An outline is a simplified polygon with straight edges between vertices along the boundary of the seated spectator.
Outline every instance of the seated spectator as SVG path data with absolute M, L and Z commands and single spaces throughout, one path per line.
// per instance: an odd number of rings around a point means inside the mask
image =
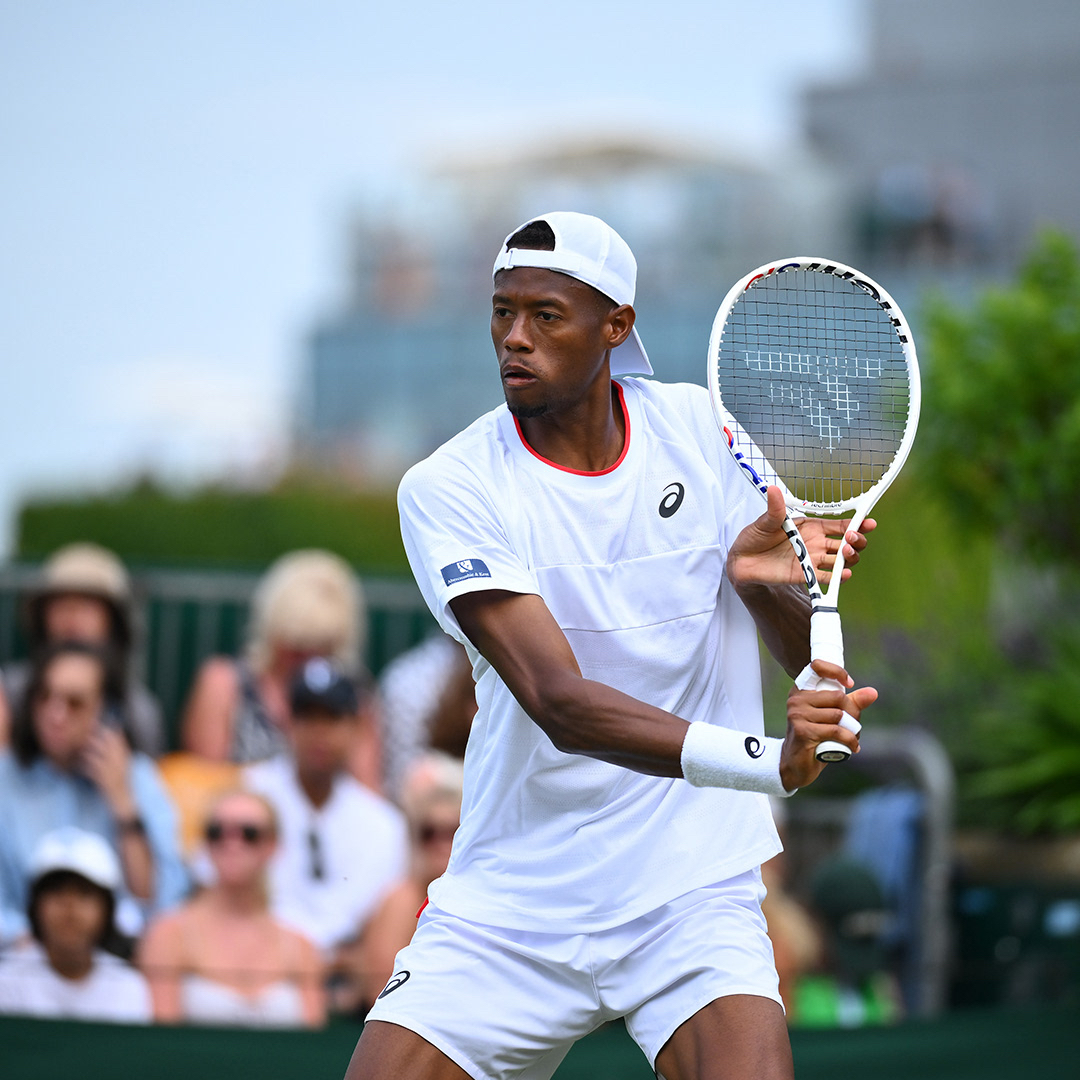
M 781 997 L 790 1023 L 794 1015 L 797 987 L 804 976 L 818 969 L 823 955 L 822 934 L 811 912 L 791 894 L 788 888 L 786 868 L 787 830 L 787 808 L 785 800 L 770 797 L 775 824 L 786 850 L 766 862 L 761 867 L 762 880 L 768 891 L 761 905 L 772 944 Z
M 340 946 L 357 936 L 385 894 L 405 873 L 408 840 L 404 818 L 394 806 L 359 783 L 347 770 L 351 749 L 358 732 L 361 697 L 356 683 L 329 661 L 315 657 L 298 671 L 291 690 L 291 751 L 245 769 L 245 785 L 274 804 L 280 824 L 280 844 L 270 869 L 272 906 L 277 916 L 310 937 L 319 947 L 333 970 Z
M 806 1027 L 857 1027 L 894 1023 L 903 1016 L 898 981 L 889 969 L 885 944 L 891 921 L 882 889 L 873 871 L 864 863 L 844 855 L 833 855 L 819 866 L 813 878 L 813 907 L 825 929 L 825 972 L 801 978 L 796 988 L 793 1024 Z
M 152 760 L 142 753 L 132 752 L 123 733 L 112 724 L 103 696 L 108 664 L 98 648 L 72 641 L 48 646 L 33 669 L 21 711 L 14 719 L 12 747 L 0 752 L 0 938 L 7 940 L 27 935 L 29 927 L 25 914 L 31 856 L 46 833 L 72 824 L 101 836 L 118 852 L 123 880 L 119 893 L 118 921 L 126 935 L 138 935 L 146 915 L 180 902 L 189 884 L 179 851 L 175 812 Z
M 460 821 L 463 773 L 462 762 L 442 753 L 432 752 L 419 759 L 408 772 L 403 789 L 403 802 L 409 827 L 410 855 L 408 875 L 385 898 L 369 922 L 358 946 L 348 951 L 344 964 L 352 977 L 347 984 L 357 991 L 351 998 L 343 987 L 338 1004 L 340 1011 L 368 1010 L 393 974 L 396 954 L 410 941 L 431 882 L 444 873 L 449 860 L 453 838 Z
M 44 565 L 39 585 L 28 596 L 24 611 L 26 636 L 32 660 L 46 645 L 62 641 L 80 641 L 102 648 L 111 663 L 106 695 L 108 707 L 127 734 L 135 748 L 155 758 L 164 752 L 166 742 L 163 715 L 159 701 L 133 673 L 134 619 L 131 583 L 125 568 L 114 554 L 94 544 L 78 543 L 61 548 Z M 31 662 L 15 662 L 3 667 L 3 692 L 0 696 L 0 745 L 7 744 L 10 716 L 20 710 L 27 687 Z
M 99 836 L 71 826 L 45 835 L 35 852 L 30 867 L 31 879 L 27 915 L 35 940 L 7 953 L 0 963 L 0 1013 L 104 1022 L 145 1023 L 152 1019 L 149 989 L 143 975 L 104 948 L 114 936 L 115 892 L 123 878 L 114 850 Z
M 387 666 L 379 681 L 381 707 L 379 712 L 384 768 L 384 792 L 401 806 L 404 778 L 412 766 L 430 750 L 441 751 L 459 759 L 464 757 L 465 747 L 477 707 L 471 666 L 464 646 L 440 631 L 396 658 Z
M 359 672 L 365 637 L 365 611 L 359 582 L 346 563 L 334 554 L 318 550 L 302 550 L 283 555 L 262 578 L 253 598 L 246 651 L 242 659 L 212 657 L 198 671 L 183 717 L 181 739 L 184 748 L 207 759 L 247 763 L 263 760 L 288 751 L 289 687 L 295 673 L 313 655 L 332 659 L 348 673 Z M 354 750 L 354 772 L 377 791 L 381 785 L 381 758 L 377 744 L 378 730 L 373 726 Z
M 275 918 L 268 908 L 266 873 L 278 841 L 277 820 L 268 801 L 251 792 L 235 791 L 219 798 L 204 828 L 214 880 L 183 907 L 153 922 L 139 948 L 138 963 L 150 983 L 155 1018 L 158 1022 L 251 1027 L 319 1027 L 325 1022 L 322 964 L 314 944 Z

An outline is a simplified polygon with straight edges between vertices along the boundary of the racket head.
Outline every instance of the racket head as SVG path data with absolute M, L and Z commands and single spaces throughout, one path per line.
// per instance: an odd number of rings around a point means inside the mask
M 758 267 L 733 285 L 717 312 L 710 335 L 708 381 L 714 415 L 746 477 L 764 494 L 771 483 L 779 486 L 793 515 L 838 516 L 853 511 L 863 517 L 893 481 L 907 457 L 915 436 L 921 401 L 921 385 L 914 342 L 904 314 L 888 292 L 866 275 L 838 261 L 812 257 L 789 257 Z

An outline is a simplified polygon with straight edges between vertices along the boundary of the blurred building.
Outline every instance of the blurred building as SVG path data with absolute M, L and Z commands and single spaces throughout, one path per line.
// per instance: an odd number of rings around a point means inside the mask
M 1080 168 L 1080 1 L 1066 0 L 869 0 L 871 58 L 866 75 L 853 82 L 810 88 L 803 99 L 808 152 L 760 165 L 702 149 L 631 136 L 549 146 L 513 157 L 474 156 L 439 168 L 356 212 L 350 238 L 351 272 L 346 301 L 312 332 L 295 422 L 295 448 L 300 459 L 386 482 L 501 399 L 487 324 L 491 265 L 500 239 L 518 223 L 547 210 L 570 208 L 597 214 L 614 224 L 632 247 L 639 262 L 638 326 L 659 378 L 702 382 L 711 318 L 728 287 L 744 272 L 773 257 L 808 252 L 848 261 L 881 278 L 917 323 L 919 296 L 927 283 L 961 292 L 990 275 L 1009 273 L 1041 225 L 1054 225 L 1080 236 L 1080 203 L 1073 191 Z
M 1080 2 L 1070 0 L 870 0 L 871 73 L 853 83 L 813 88 L 805 99 L 806 134 L 812 146 L 843 180 L 851 209 L 851 260 L 870 258 L 869 272 L 888 273 L 883 265 L 939 274 L 950 269 L 980 275 L 1012 269 L 1039 226 L 1053 225 L 1080 237 L 1080 202 L 1074 193 L 1080 168 Z
M 631 139 L 568 144 L 510 158 L 482 158 L 446 164 L 395 195 L 389 204 L 364 206 L 353 220 L 351 284 L 343 309 L 319 323 L 312 336 L 295 432 L 298 456 L 316 464 L 355 471 L 359 462 L 367 479 L 389 480 L 502 399 L 488 327 L 492 263 L 502 238 L 524 220 L 549 210 L 574 209 L 599 215 L 613 224 L 629 243 L 639 263 L 638 326 L 656 371 L 662 379 L 703 382 L 711 320 L 725 292 L 742 272 L 797 248 L 816 249 L 835 228 L 830 186 L 808 161 L 773 171 L 690 147 Z

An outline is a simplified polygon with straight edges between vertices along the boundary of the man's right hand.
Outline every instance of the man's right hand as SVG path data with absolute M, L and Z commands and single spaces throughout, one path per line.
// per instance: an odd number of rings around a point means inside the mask
M 780 770 L 782 783 L 787 791 L 807 786 L 819 776 L 826 763 L 816 760 L 815 751 L 820 742 L 831 741 L 843 743 L 854 753 L 859 753 L 859 736 L 839 724 L 844 712 L 858 720 L 862 710 L 877 700 L 878 692 L 872 687 L 864 687 L 848 692 L 840 690 L 800 690 L 794 687 L 788 695 L 787 710 L 788 727 L 782 752 Z M 853 681 L 843 668 L 817 659 L 812 666 L 819 676 L 835 680 L 845 687 L 853 687 Z

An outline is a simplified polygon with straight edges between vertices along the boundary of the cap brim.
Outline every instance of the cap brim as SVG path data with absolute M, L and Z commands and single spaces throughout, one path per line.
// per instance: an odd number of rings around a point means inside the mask
M 653 369 L 635 326 L 624 343 L 612 351 L 610 359 L 611 376 L 618 376 L 636 374 L 653 375 Z

